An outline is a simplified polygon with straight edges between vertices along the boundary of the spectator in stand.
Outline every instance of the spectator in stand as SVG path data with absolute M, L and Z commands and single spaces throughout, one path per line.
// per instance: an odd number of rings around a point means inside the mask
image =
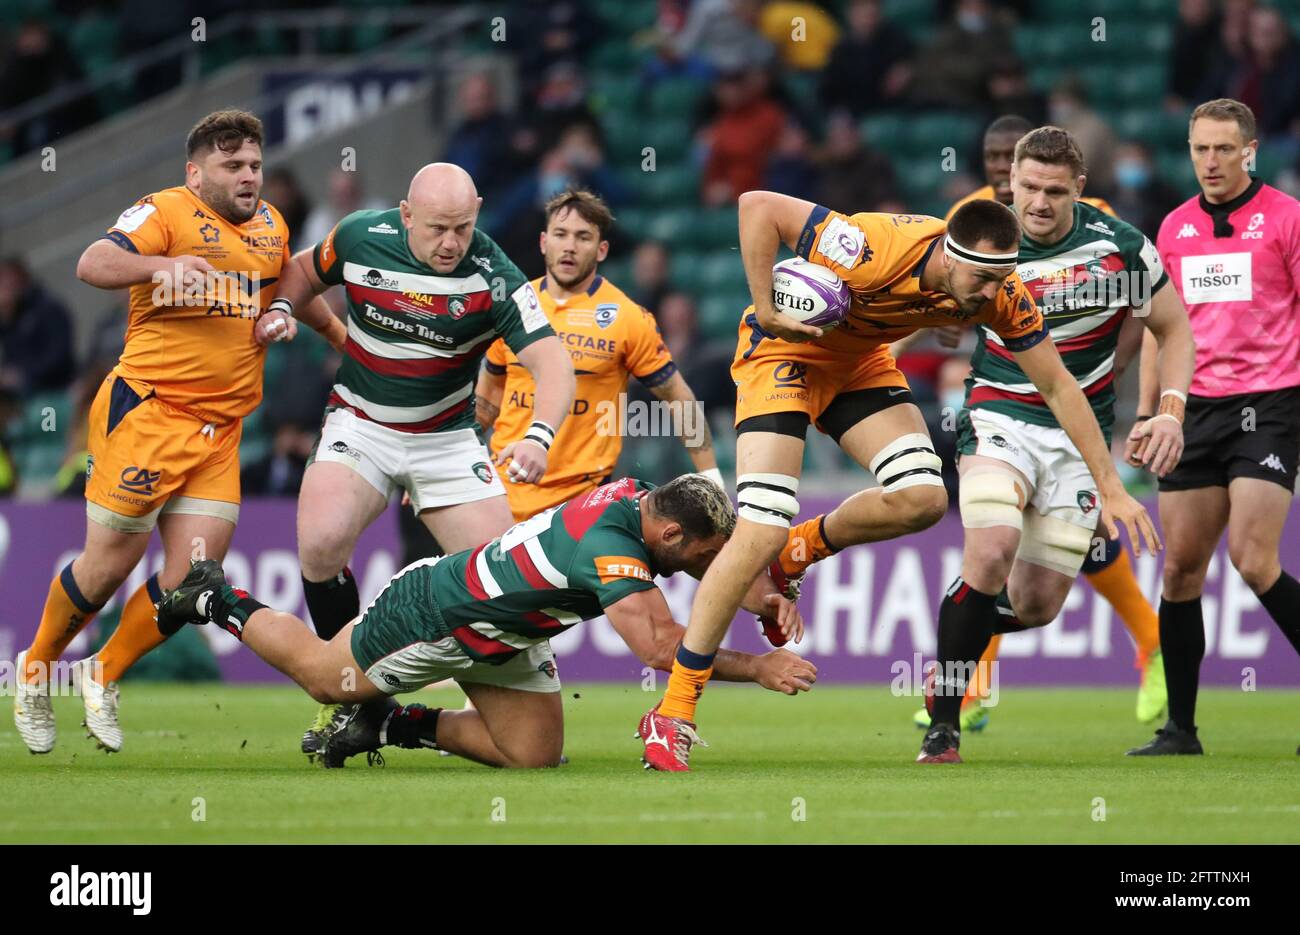
M 536 137 L 539 152 L 544 152 L 554 147 L 565 132 L 576 125 L 586 126 L 595 137 L 597 144 L 603 146 L 603 130 L 597 118 L 587 104 L 587 82 L 581 69 L 575 62 L 562 62 L 552 66 L 546 72 L 534 98 L 531 124 Z
M 1285 157 L 1294 156 L 1300 145 L 1300 57 L 1287 20 L 1277 8 L 1261 7 L 1251 11 L 1247 35 L 1247 54 L 1238 64 L 1228 79 L 1226 96 L 1239 100 L 1253 110 L 1257 117 L 1260 139 L 1272 147 L 1283 148 Z
M 520 42 L 516 58 L 525 98 L 535 98 L 548 70 L 558 63 L 571 63 L 581 61 L 593 44 L 601 40 L 603 28 L 600 19 L 581 0 L 550 0 L 545 3 L 515 4 L 509 15 L 509 39 L 512 46 L 516 37 Z
M 789 118 L 780 136 L 776 148 L 769 159 L 763 177 L 763 188 L 806 200 L 815 201 L 819 189 L 820 171 L 812 156 L 812 146 L 808 131 L 796 120 Z
M 910 80 L 911 68 L 909 61 L 915 47 L 907 33 L 883 17 L 880 0 L 851 0 L 846 11 L 847 30 L 835 47 L 820 82 L 821 97 L 827 109 L 843 109 L 858 117 L 898 102 Z
M 74 56 L 59 36 L 53 33 L 49 24 L 41 20 L 31 20 L 20 27 L 9 50 L 8 58 L 0 72 L 0 112 L 18 107 L 43 95 L 82 80 L 84 75 Z M 0 125 L 0 140 L 8 140 L 16 156 L 41 148 L 57 138 L 80 129 L 98 118 L 98 108 L 93 95 L 87 94 L 47 113 L 26 119 L 15 125 Z
M 365 197 L 362 181 L 358 173 L 335 168 L 330 174 L 327 184 L 327 197 L 325 203 L 316 206 L 309 213 L 303 226 L 300 242 L 309 247 L 321 242 L 341 219 L 357 210 L 392 208 L 381 200 Z
M 1213 0 L 1178 0 L 1178 22 L 1174 30 L 1168 65 L 1169 72 L 1168 93 L 1165 100 L 1166 108 L 1173 112 L 1184 113 L 1206 96 L 1202 93 L 1205 89 L 1207 64 L 1221 61 L 1225 53 L 1220 38 L 1221 20 Z
M 518 162 L 512 150 L 517 128 L 501 107 L 498 88 L 494 76 L 486 71 L 469 74 L 461 83 L 456 94 L 458 121 L 448 135 L 448 145 L 442 159 L 466 170 L 474 179 L 480 192 L 487 202 L 508 185 Z
M 915 60 L 921 66 L 914 70 L 910 92 L 911 102 L 919 106 L 958 109 L 966 107 L 988 107 L 988 79 L 994 64 L 1008 55 L 1013 24 L 1011 17 L 988 0 L 960 0 L 954 6 L 950 20 L 940 27 Z
M 807 0 L 771 0 L 762 6 L 758 21 L 760 31 L 775 46 L 781 65 L 797 71 L 820 71 L 826 67 L 831 54 L 839 39 L 840 27 L 834 18 L 821 6 Z
M 306 465 L 318 438 L 319 418 L 304 423 L 300 421 L 284 422 L 274 426 L 270 452 L 262 459 L 242 469 L 240 473 L 241 491 L 246 496 L 297 496 Z
M 1049 122 L 1066 130 L 1075 138 L 1086 160 L 1088 187 L 1092 193 L 1109 192 L 1113 184 L 1113 167 L 1116 138 L 1109 125 L 1090 108 L 1082 83 L 1070 77 L 1053 88 L 1049 101 Z
M 1007 57 L 993 64 L 988 80 L 987 89 L 990 104 L 989 121 L 1003 114 L 1020 114 L 1037 126 L 1046 123 L 1047 104 L 1045 96 L 1031 86 L 1023 64 L 1017 58 Z
M 851 116 L 846 111 L 837 111 L 830 116 L 827 123 L 826 139 L 817 156 L 821 171 L 817 197 L 810 199 L 833 210 L 849 214 L 865 211 L 878 211 L 882 202 L 898 198 L 894 169 L 888 157 L 865 144 Z
M 241 470 L 241 487 L 246 495 L 296 495 L 310 454 L 319 436 L 320 416 L 328 400 L 340 357 L 331 350 L 322 353 L 319 344 L 297 341 L 275 346 L 267 352 L 282 356 L 283 366 L 272 387 L 268 385 L 263 404 L 264 424 L 272 436 L 271 451 L 263 458 Z
M 700 133 L 699 140 L 705 155 L 702 176 L 701 196 L 705 205 L 716 206 L 734 203 L 741 193 L 760 188 L 764 171 L 785 126 L 785 112 L 768 95 L 768 76 L 760 68 L 725 73 L 713 87 L 717 114 Z
M 1134 140 L 1121 143 L 1115 153 L 1114 186 L 1108 201 L 1119 217 L 1138 228 L 1153 242 L 1165 217 L 1186 198 L 1159 178 L 1155 169 L 1150 151 L 1143 143 Z
M 651 78 L 678 71 L 699 75 L 768 67 L 775 62 L 776 49 L 757 27 L 761 3 L 757 0 L 695 0 L 680 31 L 659 46 L 659 60 L 650 69 Z
M 652 313 L 657 315 L 665 297 L 669 292 L 670 259 L 668 249 L 663 243 L 656 241 L 647 241 L 638 245 L 633 253 L 630 296 Z
M 74 373 L 70 318 L 64 305 L 33 280 L 24 262 L 16 257 L 0 261 L 0 386 L 24 399 L 34 393 L 64 389 L 71 383 Z
M 311 206 L 292 169 L 285 167 L 281 167 L 266 173 L 262 195 L 263 199 L 277 208 L 283 217 L 291 235 L 290 246 L 293 253 L 316 244 L 304 241 L 302 234 Z

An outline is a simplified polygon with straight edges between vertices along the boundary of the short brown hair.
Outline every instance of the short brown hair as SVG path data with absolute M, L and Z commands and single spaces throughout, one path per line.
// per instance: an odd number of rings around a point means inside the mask
M 1203 103 L 1194 109 L 1189 120 L 1189 134 L 1196 120 L 1200 118 L 1223 121 L 1236 120 L 1245 142 L 1255 139 L 1257 128 L 1255 116 L 1249 106 L 1237 100 L 1222 98 Z
M 989 241 L 995 250 L 1010 252 L 1018 247 L 1021 234 L 1019 220 L 1011 209 L 992 199 L 976 199 L 961 205 L 948 221 L 947 233 L 957 245 L 973 251 L 981 241 Z
M 1081 150 L 1069 132 L 1061 128 L 1049 125 L 1037 128 L 1027 133 L 1018 141 L 1014 153 L 1014 161 L 1017 165 L 1026 158 L 1051 165 L 1064 165 L 1069 167 L 1073 176 L 1086 175 L 1086 168 Z
M 213 149 L 219 149 L 224 153 L 233 153 L 248 139 L 261 147 L 263 143 L 263 125 L 259 118 L 246 111 L 228 109 L 211 113 L 199 121 L 191 130 L 187 138 L 187 157 L 192 159 L 197 155 L 205 155 Z
M 547 227 L 556 215 L 569 209 L 576 213 L 584 220 L 596 226 L 601 240 L 605 239 L 615 219 L 607 204 L 595 193 L 581 189 L 567 189 L 548 201 L 544 207 Z

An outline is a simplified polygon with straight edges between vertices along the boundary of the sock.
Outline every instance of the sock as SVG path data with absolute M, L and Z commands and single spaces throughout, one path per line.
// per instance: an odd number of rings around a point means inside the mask
M 988 645 L 980 659 L 979 663 L 963 697 L 961 706 L 963 710 L 989 695 L 989 684 L 993 666 L 997 661 L 1002 634 L 996 632 L 991 638 Z
M 200 597 L 196 605 L 197 610 L 208 620 L 235 636 L 242 641 L 244 627 L 250 617 L 258 610 L 268 608 L 250 596 L 247 591 L 225 584 L 217 594 L 208 594 Z
M 27 653 L 28 672 L 22 674 L 27 683 L 39 682 L 41 673 L 48 675 L 50 665 L 58 659 L 70 643 L 102 607 L 103 603 L 95 604 L 86 599 L 73 578 L 71 561 L 51 583 L 38 631 Z M 40 662 L 39 668 L 30 664 Z
M 932 724 L 945 723 L 957 728 L 962 700 L 968 686 L 967 673 L 971 672 L 988 645 L 996 612 L 996 596 L 974 590 L 959 576 L 949 589 L 941 606 L 938 623 L 937 682 L 933 707 Z
M 1167 686 L 1170 720 L 1181 730 L 1195 731 L 1195 711 L 1199 677 L 1199 669 L 1205 650 L 1205 636 L 1201 602 L 1201 597 L 1179 602 L 1162 599 L 1158 612 L 1160 643 Z
M 1004 585 L 1002 589 L 996 597 L 995 605 L 996 616 L 993 620 L 992 632 L 996 637 L 1006 633 L 1021 632 L 1032 628 L 1024 625 L 1019 619 L 1011 605 L 1007 586 Z
M 437 723 L 443 708 L 429 708 L 421 704 L 411 704 L 392 709 L 380 729 L 380 745 L 392 745 L 409 749 L 420 748 L 440 749 L 437 743 Z
M 1160 646 L 1159 617 L 1143 594 L 1137 581 L 1127 552 L 1121 548 L 1116 559 L 1106 567 L 1087 575 L 1089 582 L 1116 610 L 1135 642 L 1137 653 L 1136 667 L 1140 670 L 1145 667 L 1148 658 Z
M 665 694 L 659 706 L 659 712 L 665 716 L 679 718 L 694 722 L 696 705 L 712 673 L 715 654 L 703 655 L 694 653 L 686 649 L 683 642 L 678 648 Z
M 118 626 L 107 642 L 95 656 L 103 666 L 103 684 L 118 681 L 134 663 L 167 638 L 156 626 L 156 605 L 163 596 L 155 573 L 132 594 L 123 608 Z
M 1297 652 L 1300 653 L 1300 583 L 1283 570 L 1277 581 L 1266 591 L 1258 595 L 1259 600 Z
M 303 581 L 306 602 L 317 634 L 322 640 L 329 641 L 353 619 L 360 614 L 359 591 L 351 569 L 345 566 L 338 574 L 322 582 L 310 582 L 304 576 Z
M 778 559 L 784 572 L 789 576 L 795 576 L 804 572 L 809 566 L 838 552 L 839 548 L 831 544 L 826 537 L 825 528 L 826 515 L 823 514 L 798 524 L 791 528 L 786 543 Z

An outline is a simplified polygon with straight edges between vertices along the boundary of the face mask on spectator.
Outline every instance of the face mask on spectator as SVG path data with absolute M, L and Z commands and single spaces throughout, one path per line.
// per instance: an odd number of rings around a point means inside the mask
M 961 386 L 945 391 L 940 398 L 940 402 L 941 410 L 950 409 L 954 414 L 960 411 L 963 406 L 965 395 L 965 388 Z
M 1122 188 L 1139 189 L 1145 187 L 1151 177 L 1151 171 L 1149 166 L 1143 162 L 1136 160 L 1124 160 L 1115 165 L 1115 177 L 1117 182 Z

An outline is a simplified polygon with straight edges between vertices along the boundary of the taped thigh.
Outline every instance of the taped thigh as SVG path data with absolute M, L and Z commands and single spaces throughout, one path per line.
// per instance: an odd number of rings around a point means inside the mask
M 1013 472 L 990 465 L 978 465 L 962 474 L 959 483 L 959 503 L 963 526 L 967 528 L 988 528 L 1006 525 L 1019 531 L 1025 526 L 1024 509 L 1028 496 L 1023 480 Z
M 1030 510 L 1025 516 L 1023 533 L 1017 558 L 1054 570 L 1070 577 L 1076 576 L 1092 544 L 1094 529 Z

